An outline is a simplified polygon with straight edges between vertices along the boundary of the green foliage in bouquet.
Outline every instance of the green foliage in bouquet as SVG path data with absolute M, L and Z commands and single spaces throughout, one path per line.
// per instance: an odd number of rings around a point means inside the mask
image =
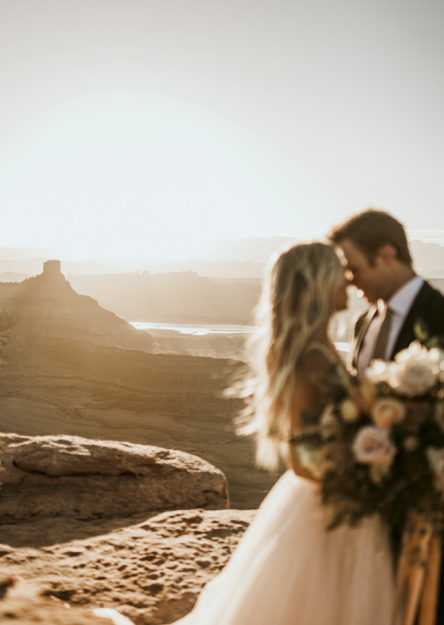
M 364 517 L 378 512 L 392 526 L 401 527 L 410 511 L 422 512 L 435 526 L 441 526 L 444 499 L 444 352 L 437 349 L 428 350 L 417 341 L 396 357 L 395 362 L 374 361 L 363 380 L 355 380 L 350 386 L 346 396 L 327 407 L 317 424 L 305 428 L 292 439 L 298 452 L 299 461 L 319 479 L 323 503 L 331 510 L 331 529 L 345 522 L 355 525 Z

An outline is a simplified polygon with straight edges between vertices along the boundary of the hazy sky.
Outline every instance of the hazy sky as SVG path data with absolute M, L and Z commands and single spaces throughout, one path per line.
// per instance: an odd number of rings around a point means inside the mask
M 60 256 L 195 257 L 209 239 L 276 235 L 303 237 L 319 236 L 348 215 L 369 205 L 390 210 L 412 230 L 424 230 L 444 243 L 444 3 L 440 0 L 265 0 L 0 0 L 0 168 L 1 246 L 52 247 Z

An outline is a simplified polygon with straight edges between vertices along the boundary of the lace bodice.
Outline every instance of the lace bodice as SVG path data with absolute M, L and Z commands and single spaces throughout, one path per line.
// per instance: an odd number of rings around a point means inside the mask
M 311 479 L 317 480 L 322 472 L 322 466 L 323 459 L 320 452 L 320 435 L 318 427 L 322 416 L 329 404 L 337 402 L 346 397 L 353 378 L 332 350 L 323 345 L 316 345 L 301 361 L 300 370 L 304 375 L 308 384 L 312 387 L 315 400 L 313 404 L 300 412 L 300 427 L 291 429 L 289 440 L 289 463 L 291 467 L 298 475 Z

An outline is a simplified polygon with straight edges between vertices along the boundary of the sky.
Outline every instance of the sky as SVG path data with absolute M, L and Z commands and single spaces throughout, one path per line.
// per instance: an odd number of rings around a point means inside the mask
M 306 239 L 322 237 L 334 224 L 369 206 L 389 210 L 404 223 L 412 236 L 444 243 L 444 120 L 444 3 L 440 0 L 154 0 L 0 0 L 0 175 L 1 247 L 49 248 L 60 257 L 191 258 L 209 254 L 215 241 L 248 237 L 285 236 Z

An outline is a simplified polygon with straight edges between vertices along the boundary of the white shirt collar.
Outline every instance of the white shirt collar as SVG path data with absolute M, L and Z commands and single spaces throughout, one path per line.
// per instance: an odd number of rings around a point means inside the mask
M 414 300 L 422 287 L 424 283 L 424 281 L 422 277 L 416 275 L 405 284 L 388 300 L 387 305 L 393 312 L 404 317 L 408 313 Z

